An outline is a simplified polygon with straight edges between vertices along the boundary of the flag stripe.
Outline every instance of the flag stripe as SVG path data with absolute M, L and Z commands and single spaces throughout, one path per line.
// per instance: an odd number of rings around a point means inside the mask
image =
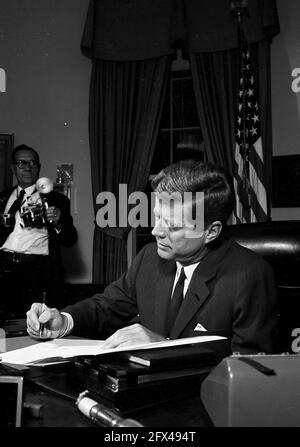
M 241 51 L 240 82 L 238 93 L 238 106 L 236 126 L 236 142 L 234 158 L 234 185 L 236 193 L 236 198 L 235 223 L 241 223 L 263 221 L 267 220 L 268 212 L 263 151 L 261 135 L 261 128 L 259 104 L 255 78 L 252 66 L 250 51 L 245 38 L 241 30 L 240 51 Z
M 259 152 L 262 147 L 261 137 L 251 148 L 249 155 L 249 161 L 252 165 L 261 181 L 263 181 L 264 175 L 264 164 L 259 155 Z
M 259 222 L 264 217 L 266 213 L 262 206 L 261 207 L 261 202 L 258 201 L 256 192 L 255 192 L 253 188 L 250 188 L 251 199 L 252 203 L 251 210 L 252 213 L 251 214 L 250 222 Z

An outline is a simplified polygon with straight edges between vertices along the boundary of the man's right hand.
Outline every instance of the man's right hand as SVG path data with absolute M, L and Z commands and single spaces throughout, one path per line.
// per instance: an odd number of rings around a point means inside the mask
M 64 334 L 65 330 L 67 326 L 67 318 L 63 315 L 55 308 L 49 308 L 41 303 L 33 303 L 29 311 L 26 313 L 27 317 L 27 331 L 30 336 L 34 338 L 41 339 L 39 338 L 46 339 L 56 338 Z M 44 323 L 44 331 L 41 337 L 40 330 L 40 325 Z

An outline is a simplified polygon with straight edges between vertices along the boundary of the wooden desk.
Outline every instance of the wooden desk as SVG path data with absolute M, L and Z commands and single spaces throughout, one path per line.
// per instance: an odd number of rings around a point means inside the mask
M 95 427 L 95 424 L 80 413 L 75 404 L 74 400 L 63 398 L 40 387 L 25 378 L 25 386 L 24 403 L 32 405 L 42 405 L 42 417 L 37 418 L 32 416 L 32 414 L 24 412 L 23 422 L 23 426 L 28 427 Z M 166 402 L 133 412 L 128 417 L 135 419 L 146 426 L 153 427 L 204 427 L 212 425 L 200 401 L 200 383 L 198 395 L 188 397 L 179 399 L 175 398 Z M 40 343 L 27 336 L 21 337 L 10 338 L 6 340 L 6 349 L 7 351 Z

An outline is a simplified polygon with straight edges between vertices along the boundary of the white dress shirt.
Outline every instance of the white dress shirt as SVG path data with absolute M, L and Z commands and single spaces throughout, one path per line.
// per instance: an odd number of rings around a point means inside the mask
M 49 237 L 47 228 L 43 226 L 42 228 L 26 228 L 19 211 L 17 211 L 15 217 L 15 224 L 14 228 L 0 249 L 8 251 L 13 251 L 28 254 L 49 255 L 48 242 Z M 35 184 L 25 189 L 25 193 L 23 201 L 21 205 L 21 213 L 26 207 L 41 204 L 41 199 L 39 194 L 36 190 Z M 7 202 L 4 213 L 8 213 L 9 209 L 17 198 L 22 188 L 19 185 L 12 193 Z
M 194 272 L 198 265 L 199 265 L 200 261 L 197 261 L 199 262 L 187 266 L 183 266 L 180 262 L 176 261 L 177 268 L 176 272 L 173 286 L 172 290 L 172 294 L 173 296 L 174 289 L 179 278 L 181 271 L 182 267 L 184 268 L 184 272 L 186 277 L 184 282 L 183 297 L 185 298 L 186 293 L 190 283 L 192 277 Z

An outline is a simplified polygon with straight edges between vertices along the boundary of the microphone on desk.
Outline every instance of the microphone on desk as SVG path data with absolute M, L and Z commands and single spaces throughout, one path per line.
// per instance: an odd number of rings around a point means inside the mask
M 93 421 L 102 425 L 113 427 L 142 427 L 144 426 L 134 419 L 125 419 L 120 416 L 116 412 L 102 404 L 88 397 L 87 398 L 88 390 L 80 393 L 76 403 L 77 407 L 82 413 Z

